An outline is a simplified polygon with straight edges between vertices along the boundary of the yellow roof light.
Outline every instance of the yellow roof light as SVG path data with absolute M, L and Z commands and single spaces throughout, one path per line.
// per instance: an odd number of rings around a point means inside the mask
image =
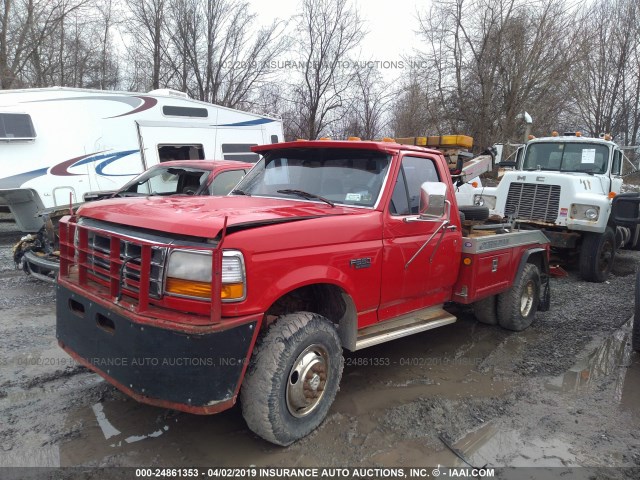
M 395 139 L 390 137 L 383 137 L 382 142 L 395 143 Z
M 576 133 L 575 131 L 575 136 L 577 137 L 581 137 L 582 135 L 582 133 L 578 131 Z
M 332 139 L 329 137 L 322 137 L 318 139 L 321 141 L 328 141 Z
M 558 137 L 558 135 L 559 135 L 557 131 L 552 131 L 551 136 L 554 137 Z
M 361 141 L 361 138 L 356 136 L 350 136 L 349 138 L 348 136 L 348 141 Z
M 604 136 L 604 140 L 609 141 L 610 141 L 612 137 L 611 136 L 610 134 L 605 134 Z
M 528 140 L 532 140 L 536 138 L 534 135 L 530 134 L 528 136 Z
M 308 141 L 308 139 L 299 138 L 295 141 Z
M 444 135 L 440 137 L 440 146 L 444 147 L 459 148 L 465 148 L 470 149 L 473 145 L 473 138 L 469 136 L 463 135 Z

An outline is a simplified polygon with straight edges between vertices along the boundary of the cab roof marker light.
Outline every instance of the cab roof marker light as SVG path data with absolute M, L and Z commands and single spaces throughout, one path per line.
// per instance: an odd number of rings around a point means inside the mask
M 559 136 L 558 132 L 554 130 L 553 132 L 552 130 L 551 136 L 553 137 L 557 137 Z
M 347 140 L 350 141 L 361 141 L 361 138 L 356 136 L 349 136 Z
M 395 139 L 390 137 L 383 137 L 382 140 L 382 142 L 391 143 L 395 143 Z

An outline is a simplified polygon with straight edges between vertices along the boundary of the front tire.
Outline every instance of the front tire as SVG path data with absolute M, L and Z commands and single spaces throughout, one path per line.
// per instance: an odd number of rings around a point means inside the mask
M 268 330 L 255 348 L 240 393 L 243 416 L 250 429 L 264 439 L 279 445 L 286 446 L 307 435 L 319 426 L 325 418 L 338 390 L 344 363 L 341 344 L 335 328 L 326 318 L 314 313 L 300 312 L 280 317 Z
M 519 277 L 515 281 L 511 289 L 498 295 L 497 309 L 498 319 L 500 326 L 506 329 L 516 331 L 521 331 L 529 327 L 534 319 L 537 310 L 540 294 L 541 285 L 539 272 L 537 267 L 530 263 L 526 263 Z
M 580 257 L 580 273 L 582 278 L 587 281 L 598 283 L 604 282 L 608 277 L 612 268 L 615 256 L 615 235 L 612 229 L 607 227 L 602 234 L 589 232 L 585 233 L 581 248 Z

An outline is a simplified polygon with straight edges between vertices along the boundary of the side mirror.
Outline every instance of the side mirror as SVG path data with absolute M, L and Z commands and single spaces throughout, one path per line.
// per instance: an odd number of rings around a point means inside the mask
M 110 198 L 118 191 L 114 190 L 112 191 L 96 191 L 86 192 L 83 196 L 83 201 L 86 202 L 95 201 Z
M 499 144 L 494 144 L 492 147 L 494 151 L 494 166 L 500 164 L 501 164 L 504 147 L 504 144 L 503 144 L 497 143 Z
M 424 182 L 421 186 L 421 193 L 419 207 L 419 215 L 421 219 L 429 220 L 440 219 L 445 215 L 445 211 L 447 186 L 444 182 Z

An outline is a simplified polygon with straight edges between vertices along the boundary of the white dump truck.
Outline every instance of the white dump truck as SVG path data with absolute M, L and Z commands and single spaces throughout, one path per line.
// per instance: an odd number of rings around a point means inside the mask
M 542 230 L 549 239 L 555 252 L 563 257 L 578 256 L 580 273 L 583 279 L 595 282 L 603 282 L 609 275 L 617 248 L 624 246 L 631 248 L 640 248 L 640 229 L 637 224 L 631 226 L 618 224 L 611 216 L 612 198 L 621 193 L 623 166 L 627 160 L 622 149 L 607 135 L 597 138 L 584 137 L 578 132 L 559 135 L 555 132 L 549 137 L 532 139 L 517 149 L 514 162 L 502 162 L 500 166 L 508 166 L 514 169 L 506 171 L 498 186 L 478 189 L 474 197 L 474 204 L 487 206 L 492 213 L 518 221 L 520 225 Z

